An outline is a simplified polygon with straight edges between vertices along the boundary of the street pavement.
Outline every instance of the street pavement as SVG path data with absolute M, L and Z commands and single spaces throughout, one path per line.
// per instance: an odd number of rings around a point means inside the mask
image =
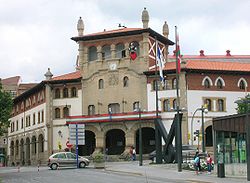
M 143 166 L 139 166 L 139 161 L 130 161 L 128 162 L 106 162 L 106 167 L 104 170 L 100 170 L 104 173 L 120 175 L 127 177 L 136 177 L 143 181 L 142 182 L 164 182 L 187 183 L 238 183 L 247 182 L 246 177 L 232 177 L 218 178 L 216 173 L 212 171 L 212 174 L 208 174 L 204 172 L 198 175 L 196 175 L 194 171 L 182 170 L 182 172 L 177 172 L 177 164 L 150 164 L 150 161 L 144 161 Z M 31 166 L 27 167 L 20 167 L 20 170 L 16 167 L 0 167 L 0 176 L 5 174 L 6 175 L 17 175 L 18 171 L 25 173 L 25 175 L 33 174 L 38 171 L 38 168 L 38 167 Z M 39 168 L 40 172 L 48 172 L 49 167 L 43 166 Z M 87 170 L 94 173 L 93 168 L 94 168 L 92 162 Z M 59 171 L 53 172 L 55 171 L 49 171 L 50 174 L 58 172 Z M 122 182 L 122 180 L 118 181 L 114 180 L 113 182 Z M 75 171 L 72 171 L 71 174 L 73 175 Z M 69 173 L 70 175 L 70 171 L 66 171 Z M 93 182 L 95 181 L 90 181 Z

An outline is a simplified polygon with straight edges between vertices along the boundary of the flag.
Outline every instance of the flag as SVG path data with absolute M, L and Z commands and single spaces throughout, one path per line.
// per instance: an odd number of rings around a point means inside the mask
M 177 27 L 175 27 L 176 29 L 175 34 L 176 32 L 176 58 L 177 66 L 176 70 L 178 74 L 180 73 L 181 69 L 181 58 L 180 51 L 179 40 L 179 36 L 177 32 Z
M 157 48 L 156 53 L 156 59 L 157 65 L 159 69 L 160 76 L 160 80 L 163 86 L 164 84 L 163 70 L 164 66 L 165 60 L 160 48 L 157 42 L 156 46 L 156 50 Z

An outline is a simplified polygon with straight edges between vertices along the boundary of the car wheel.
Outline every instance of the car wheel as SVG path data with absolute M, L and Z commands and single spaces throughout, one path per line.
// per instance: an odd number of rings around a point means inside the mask
M 56 170 L 58 167 L 59 166 L 55 163 L 54 162 L 51 166 L 52 171 L 53 170 Z
M 86 164 L 84 162 L 80 162 L 79 165 L 80 168 L 85 168 Z

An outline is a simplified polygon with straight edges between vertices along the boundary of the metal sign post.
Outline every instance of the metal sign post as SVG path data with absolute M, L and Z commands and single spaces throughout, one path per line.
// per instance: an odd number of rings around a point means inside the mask
M 72 144 L 76 145 L 76 158 L 77 168 L 79 168 L 79 158 L 78 145 L 85 145 L 85 125 L 83 124 L 69 124 L 69 143 Z

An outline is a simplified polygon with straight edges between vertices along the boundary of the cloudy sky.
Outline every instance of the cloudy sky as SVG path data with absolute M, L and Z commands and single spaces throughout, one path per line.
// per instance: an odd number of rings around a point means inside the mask
M 0 78 L 4 78 L 19 75 L 21 76 L 23 82 L 39 82 L 44 79 L 44 74 L 49 66 L 54 75 L 59 75 L 74 71 L 76 60 L 78 46 L 70 38 L 77 35 L 76 25 L 79 17 L 83 18 L 85 26 L 85 34 L 118 28 L 118 23 L 130 27 L 142 27 L 141 17 L 141 13 L 144 7 L 147 8 L 150 17 L 149 26 L 160 33 L 162 33 L 162 24 L 167 21 L 170 31 L 169 38 L 174 41 L 174 25 L 178 26 L 178 30 L 180 39 L 181 53 L 185 55 L 198 54 L 201 49 L 205 50 L 205 54 L 209 54 L 220 55 L 225 54 L 227 49 L 231 50 L 231 54 L 240 55 L 250 55 L 250 17 L 249 9 L 250 5 L 249 0 L 156 0 L 126 0 L 122 1 L 118 0 L 0 0 Z M 169 49 L 171 54 L 173 49 Z

